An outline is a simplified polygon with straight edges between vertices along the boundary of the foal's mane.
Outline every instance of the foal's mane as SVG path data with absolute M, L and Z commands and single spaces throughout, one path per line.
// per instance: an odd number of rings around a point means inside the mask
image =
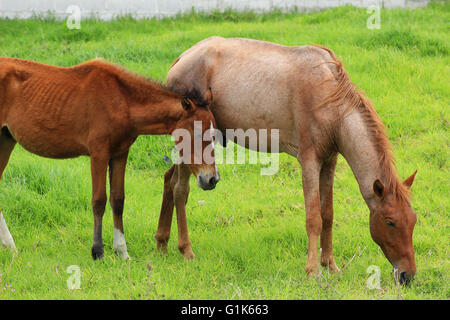
M 181 99 L 181 96 L 170 90 L 162 84 L 156 81 L 134 73 L 119 65 L 100 59 L 95 59 L 84 63 L 75 67 L 91 67 L 89 66 L 99 67 L 103 69 L 107 72 L 115 76 L 122 86 L 126 89 L 130 96 L 140 102 L 157 102 L 161 101 L 165 98 L 176 98 Z
M 178 99 L 186 98 L 192 100 L 196 105 L 198 107 L 206 108 L 209 104 L 198 90 L 194 88 L 187 92 L 184 92 L 182 95 L 172 90 L 165 85 L 156 81 L 131 72 L 123 67 L 103 60 L 104 59 L 96 59 L 92 61 L 95 64 L 100 65 L 111 73 L 115 75 L 121 84 L 129 90 L 127 90 L 133 98 L 140 102 L 158 102 L 164 99 L 164 97 L 170 97 Z
M 318 107 L 327 105 L 342 106 L 346 105 L 343 116 L 352 109 L 357 109 L 361 114 L 366 124 L 370 136 L 375 148 L 379 155 L 379 160 L 378 165 L 383 171 L 385 176 L 386 190 L 393 192 L 398 199 L 410 199 L 410 191 L 402 182 L 398 176 L 392 151 L 392 146 L 386 133 L 386 128 L 374 108 L 370 100 L 363 95 L 363 93 L 356 89 L 354 84 L 351 81 L 346 71 L 344 70 L 342 62 L 337 58 L 332 50 L 316 44 L 315 46 L 325 50 L 330 54 L 332 60 L 325 63 L 333 63 L 336 67 L 336 72 L 333 77 L 337 82 L 336 88 L 322 101 Z

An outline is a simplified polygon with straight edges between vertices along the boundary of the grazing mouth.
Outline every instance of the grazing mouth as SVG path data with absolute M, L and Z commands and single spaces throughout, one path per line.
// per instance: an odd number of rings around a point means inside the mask
M 411 281 L 413 278 L 413 276 L 409 275 L 407 271 L 401 271 L 398 267 L 394 266 L 393 265 L 393 269 L 394 279 L 395 283 L 399 283 L 401 285 L 405 285 L 405 286 L 409 285 Z

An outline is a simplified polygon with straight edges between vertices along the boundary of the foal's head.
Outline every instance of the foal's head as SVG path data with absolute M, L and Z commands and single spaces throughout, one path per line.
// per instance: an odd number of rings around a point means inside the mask
M 370 212 L 370 230 L 373 240 L 380 246 L 386 257 L 393 266 L 396 280 L 397 278 L 401 284 L 407 284 L 413 277 L 416 272 L 416 269 L 412 239 L 413 230 L 417 219 L 415 211 L 411 207 L 408 197 L 404 195 L 399 196 L 398 189 L 394 192 L 385 186 L 377 179 L 373 186 L 374 192 L 378 200 L 378 206 Z M 414 180 L 416 172 L 413 175 L 404 181 L 402 186 L 397 186 L 407 191 L 411 186 Z
M 181 101 L 183 109 L 183 114 L 181 118 L 177 123 L 175 130 L 173 134 L 181 157 L 181 161 L 189 166 L 190 170 L 197 179 L 197 185 L 205 190 L 209 190 L 214 189 L 220 178 L 215 162 L 214 151 L 214 131 L 216 127 L 215 119 L 209 107 L 212 99 L 210 88 L 203 96 L 194 90 L 184 95 Z M 183 129 L 178 132 L 177 129 Z

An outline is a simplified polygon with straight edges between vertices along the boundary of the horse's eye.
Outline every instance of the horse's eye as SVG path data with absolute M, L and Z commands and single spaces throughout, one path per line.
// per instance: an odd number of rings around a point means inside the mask
M 391 227 L 395 227 L 395 223 L 394 222 L 390 220 L 386 220 L 386 224 Z

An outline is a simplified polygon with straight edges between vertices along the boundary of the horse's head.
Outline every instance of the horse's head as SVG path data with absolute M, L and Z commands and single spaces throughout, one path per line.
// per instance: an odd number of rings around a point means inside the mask
M 399 197 L 392 190 L 388 190 L 379 180 L 376 180 L 373 185 L 374 192 L 379 201 L 375 209 L 371 210 L 370 215 L 370 230 L 372 238 L 381 248 L 386 257 L 393 266 L 396 277 L 402 284 L 407 284 L 413 277 L 416 272 L 416 269 L 412 239 L 413 230 L 417 219 L 415 211 L 413 210 L 407 197 Z M 417 171 L 403 182 L 403 187 L 410 188 L 414 180 Z
M 195 90 L 184 95 L 181 101 L 183 109 L 183 115 L 177 124 L 176 129 L 173 134 L 179 153 L 181 162 L 185 163 L 190 169 L 197 179 L 197 185 L 205 190 L 209 190 L 214 189 L 220 178 L 215 162 L 214 151 L 214 131 L 216 127 L 215 119 L 209 107 L 212 99 L 211 91 L 210 89 L 202 96 Z

